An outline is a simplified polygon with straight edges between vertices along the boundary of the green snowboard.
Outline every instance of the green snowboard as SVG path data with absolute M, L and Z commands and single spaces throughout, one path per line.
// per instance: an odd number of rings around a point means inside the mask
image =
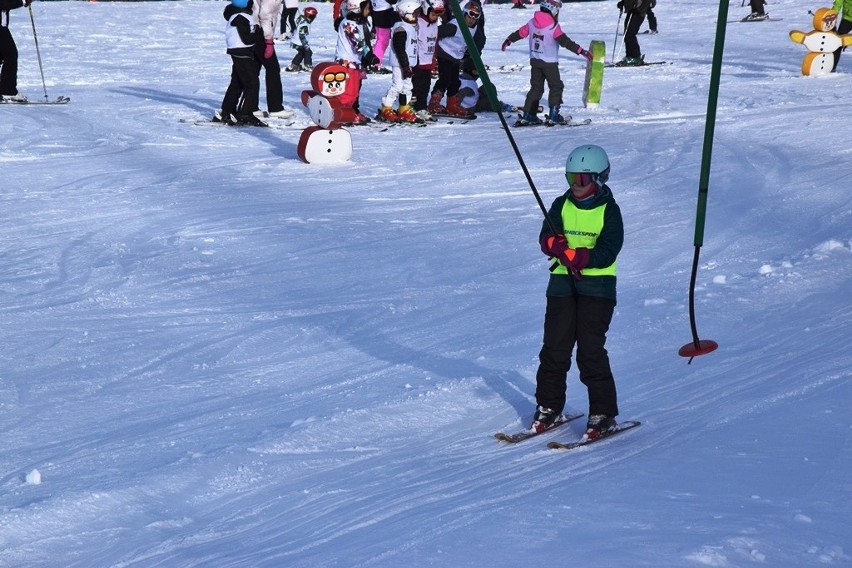
M 603 76 L 605 61 L 605 44 L 603 41 L 593 40 L 590 45 L 589 49 L 593 57 L 592 61 L 588 62 L 585 76 L 583 96 L 583 103 L 586 108 L 593 108 L 599 105 L 601 98 Z

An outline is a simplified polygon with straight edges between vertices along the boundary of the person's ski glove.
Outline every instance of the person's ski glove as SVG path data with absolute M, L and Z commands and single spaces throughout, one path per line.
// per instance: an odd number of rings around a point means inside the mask
M 591 52 L 581 47 L 578 47 L 577 54 L 583 56 L 587 61 L 592 62 L 593 58 L 593 56 Z
M 401 72 L 402 76 L 404 79 L 408 79 L 412 77 L 413 75 L 413 71 L 411 67 L 410 66 L 406 66 L 402 68 Z
M 503 51 L 507 51 L 505 50 L 513 43 L 508 39 L 506 39 L 503 43 L 501 47 L 502 52 Z
M 575 249 L 568 249 L 562 254 L 558 256 L 561 263 L 571 269 L 572 273 L 577 274 L 588 265 L 590 256 L 590 250 L 586 248 L 579 248 Z
M 271 38 L 265 40 L 266 46 L 265 45 L 264 58 L 267 59 L 273 57 L 274 53 L 274 42 Z
M 547 235 L 542 238 L 540 244 L 542 252 L 549 257 L 559 258 L 569 247 L 564 235 L 560 234 L 561 235 Z

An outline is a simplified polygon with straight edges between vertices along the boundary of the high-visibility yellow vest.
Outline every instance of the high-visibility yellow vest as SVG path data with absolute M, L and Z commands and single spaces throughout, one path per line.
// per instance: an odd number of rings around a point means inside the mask
M 593 249 L 602 230 L 604 223 L 604 218 L 607 204 L 591 209 L 579 209 L 570 199 L 565 199 L 561 214 L 564 233 L 571 249 L 582 248 Z M 585 268 L 581 270 L 581 275 L 586 276 L 616 275 L 617 270 L 616 261 L 604 268 Z M 568 275 L 568 269 L 560 263 L 551 273 Z

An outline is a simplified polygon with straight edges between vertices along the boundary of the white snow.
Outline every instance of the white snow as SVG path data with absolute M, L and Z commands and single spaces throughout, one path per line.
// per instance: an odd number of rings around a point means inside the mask
M 0 432 L 0 566 L 21 567 L 427 567 L 607 566 L 630 567 L 852 566 L 852 463 L 850 322 L 852 318 L 852 149 L 848 137 L 852 54 L 846 53 L 835 75 L 816 79 L 799 75 L 806 50 L 786 37 L 790 29 L 811 30 L 810 3 L 776 0 L 767 9 L 782 22 L 729 24 L 696 299 L 699 334 L 721 347 L 689 365 L 676 351 L 690 340 L 688 294 L 707 95 L 718 3 L 668 0 L 659 3 L 660 35 L 639 37 L 647 59 L 674 61 L 674 66 L 607 70 L 602 105 L 592 112 L 580 104 L 583 61 L 565 52 L 566 113 L 595 121 L 584 128 L 512 130 L 547 205 L 564 190 L 563 160 L 578 143 L 601 143 L 613 161 L 611 183 L 624 215 L 627 241 L 619 260 L 619 303 L 608 341 L 624 420 L 641 419 L 643 427 L 585 450 L 565 454 L 544 449 L 547 439 L 578 439 L 583 424 L 513 447 L 501 446 L 491 434 L 526 427 L 532 412 L 548 268 L 536 241 L 542 218 L 495 114 L 465 125 L 353 130 L 354 161 L 333 167 L 306 165 L 295 158 L 299 128 L 228 129 L 180 123 L 210 116 L 220 103 L 231 70 L 222 36 L 224 2 L 35 2 L 33 9 L 49 96 L 70 95 L 68 106 L 0 106 L 0 202 L 4 218 L 0 241 Z M 613 2 L 566 4 L 560 18 L 569 36 L 582 43 L 601 38 L 611 48 L 618 14 Z M 500 52 L 501 41 L 532 13 L 488 5 L 485 62 L 494 66 L 527 61 L 522 43 Z M 14 10 L 11 25 L 20 53 L 19 87 L 32 99 L 43 95 L 28 13 Z M 329 4 L 319 4 L 313 40 L 316 62 L 329 59 L 334 46 Z M 522 71 L 492 74 L 503 101 L 521 104 L 529 83 Z M 308 125 L 299 95 L 308 85 L 305 73 L 284 75 L 285 103 Z M 362 93 L 363 107 L 372 112 L 389 84 L 387 76 L 369 76 Z M 568 410 L 586 412 L 586 391 L 571 371 Z M 729 20 L 740 19 L 747 9 L 732 1 Z M 279 42 L 278 55 L 285 66 L 294 52 Z

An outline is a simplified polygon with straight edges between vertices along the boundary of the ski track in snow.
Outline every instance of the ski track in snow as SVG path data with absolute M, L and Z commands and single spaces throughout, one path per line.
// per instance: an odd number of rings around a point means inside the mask
M 233 567 L 515 566 L 530 562 L 623 566 L 849 566 L 850 359 L 843 349 L 849 338 L 852 231 L 848 142 L 837 126 L 850 76 L 847 54 L 840 73 L 819 79 L 798 76 L 803 49 L 786 38 L 788 29 L 809 27 L 810 17 L 794 0 L 780 0 L 769 7 L 784 22 L 728 28 L 696 304 L 700 335 L 719 341 L 719 351 L 686 365 L 676 348 L 690 341 L 687 297 L 713 30 L 716 7 L 674 0 L 659 4 L 660 36 L 639 36 L 644 52 L 676 63 L 662 68 L 607 70 L 602 107 L 587 111 L 578 103 L 584 65 L 573 55 L 561 55 L 567 114 L 594 120 L 588 128 L 511 130 L 546 204 L 562 191 L 563 157 L 580 142 L 601 143 L 614 159 L 611 183 L 625 216 L 626 241 L 619 263 L 619 302 L 608 340 L 624 418 L 644 421 L 638 430 L 568 454 L 544 449 L 548 440 L 580 437 L 583 421 L 510 448 L 491 439 L 493 431 L 522 429 L 531 419 L 546 277 L 535 241 L 542 219 L 495 115 L 464 124 L 352 129 L 356 160 L 320 169 L 296 160 L 297 137 L 308 120 L 298 99 L 308 74 L 283 74 L 286 105 L 297 110 L 292 124 L 263 129 L 208 128 L 179 122 L 206 119 L 218 106 L 230 72 L 221 31 L 221 3 L 35 3 L 49 92 L 72 97 L 63 108 L 0 108 L 0 162 L 4 170 L 0 281 L 4 322 L 0 372 L 0 426 L 4 434 L 0 479 L 0 566 Z M 499 41 L 527 20 L 531 13 L 488 4 L 486 62 L 499 67 L 525 57 L 520 43 L 503 54 Z M 612 40 L 613 6 L 567 4 L 562 26 L 576 41 Z M 19 87 L 36 99 L 41 83 L 24 12 L 16 9 L 11 20 L 20 55 Z M 493 74 L 502 101 L 521 104 L 528 87 L 528 70 Z M 328 4 L 320 4 L 312 41 L 317 63 L 334 52 Z M 387 87 L 388 77 L 369 76 L 361 93 L 369 115 Z M 585 390 L 571 371 L 568 410 L 586 412 Z M 279 59 L 286 64 L 293 51 L 279 42 Z M 36 468 L 42 483 L 26 482 Z

